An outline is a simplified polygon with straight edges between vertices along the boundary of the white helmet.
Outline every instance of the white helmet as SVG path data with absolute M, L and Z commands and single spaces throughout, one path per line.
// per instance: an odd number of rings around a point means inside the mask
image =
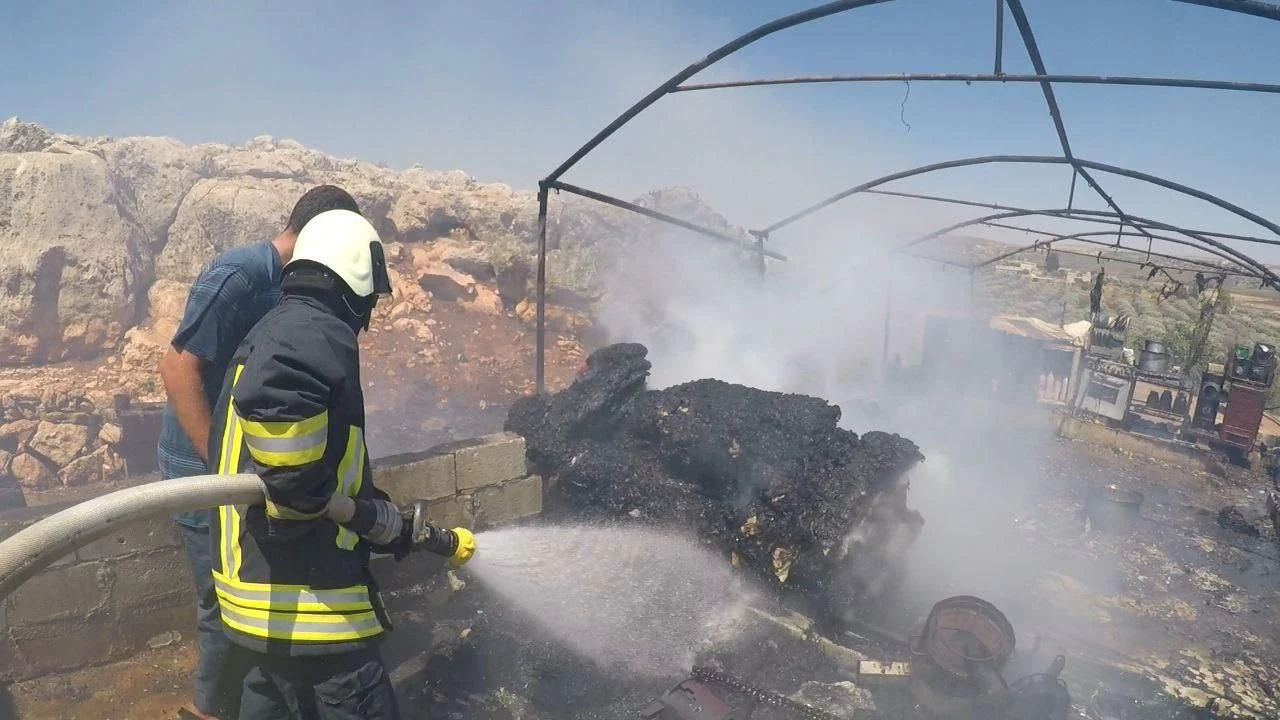
M 289 269 L 299 262 L 310 262 L 322 266 L 341 278 L 355 295 L 362 298 L 389 294 L 391 290 L 381 242 L 376 229 L 361 214 L 343 209 L 335 209 L 318 214 L 305 225 L 299 233 L 291 259 L 285 267 Z

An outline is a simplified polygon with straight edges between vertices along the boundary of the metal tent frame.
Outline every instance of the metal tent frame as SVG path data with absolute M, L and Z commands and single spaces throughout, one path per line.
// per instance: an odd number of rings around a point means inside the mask
M 764 247 L 772 233 L 851 196 L 865 193 L 986 208 L 997 212 L 939 229 L 894 248 L 896 253 L 966 269 L 973 275 L 976 270 L 1009 256 L 1067 241 L 1101 245 L 1181 262 L 1188 267 L 1170 269 L 1202 269 L 1260 280 L 1264 284 L 1280 290 L 1280 278 L 1262 263 L 1227 245 L 1224 240 L 1280 245 L 1280 224 L 1204 191 L 1140 171 L 1078 158 L 1073 152 L 1054 91 L 1055 84 L 1079 84 L 1181 88 L 1238 92 L 1280 93 L 1280 85 L 1229 81 L 1160 77 L 1049 75 L 1021 0 L 995 0 L 994 71 L 990 74 L 929 73 L 925 74 L 813 76 L 685 84 L 693 76 L 760 39 L 789 28 L 845 12 L 895 0 L 836 0 L 774 20 L 731 40 L 669 78 L 612 121 L 539 182 L 535 384 L 537 393 L 544 393 L 547 218 L 550 191 L 563 191 L 646 216 L 718 241 L 736 244 L 758 254 L 762 269 L 766 258 L 785 260 L 785 256 Z M 959 159 L 912 168 L 851 187 L 761 229 L 747 231 L 748 239 L 705 227 L 603 193 L 563 182 L 562 177 L 605 140 L 664 96 L 679 93 L 759 86 L 881 82 L 885 81 L 1039 83 L 1062 150 L 1062 156 L 999 155 Z M 955 168 L 991 164 L 1067 165 L 1073 170 L 1066 209 L 1037 210 L 876 188 L 897 180 Z M 1125 212 L 1094 176 L 1095 172 L 1131 178 L 1208 202 L 1264 228 L 1278 237 L 1270 238 L 1197 230 L 1135 216 Z M 962 228 L 977 225 L 1023 230 L 1048 238 L 986 260 L 964 263 L 911 252 L 912 247 Z M 1115 230 L 1063 234 L 1004 225 L 996 221 L 1019 217 L 1047 217 L 1111 225 Z M 1005 14 L 1013 20 L 1034 70 L 1033 75 L 1012 75 L 1002 72 Z M 1171 0 L 1280 22 L 1280 6 L 1263 0 Z M 1233 264 L 1231 271 L 1202 261 L 1154 252 L 1151 245 L 1156 241 L 1185 245 L 1207 252 Z M 1074 209 L 1076 179 L 1082 179 L 1104 200 L 1110 211 Z M 1146 249 L 1122 245 L 1123 237 L 1146 238 Z M 1091 239 L 1103 236 L 1115 237 L 1111 243 Z M 1108 261 L 1135 262 L 1110 257 Z

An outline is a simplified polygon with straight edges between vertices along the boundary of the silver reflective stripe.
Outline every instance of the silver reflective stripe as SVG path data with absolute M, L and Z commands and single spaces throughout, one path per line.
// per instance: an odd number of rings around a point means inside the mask
M 314 431 L 294 437 L 279 437 L 265 438 L 248 433 L 244 433 L 245 440 L 252 449 L 260 452 L 287 453 L 311 450 L 324 444 L 327 440 L 328 428 L 324 427 Z
M 223 568 L 223 572 L 227 574 L 239 571 L 235 561 L 235 543 L 239 542 L 236 536 L 237 528 L 232 516 L 238 512 L 237 507 L 228 505 L 220 508 L 221 524 L 221 531 L 224 556 L 227 566 Z
M 340 480 L 339 491 L 342 495 L 352 496 L 356 481 L 359 476 L 363 458 L 363 440 L 361 428 L 352 426 L 350 431 L 354 439 L 349 445 L 352 451 L 350 456 L 347 460 L 345 470 Z
M 271 612 L 267 618 L 251 616 L 243 613 L 226 603 L 220 603 L 221 613 L 226 621 L 238 630 L 259 636 L 282 639 L 334 641 L 364 637 L 381 632 L 382 627 L 374 612 L 365 612 L 351 615 L 334 614 L 331 620 L 327 618 L 323 621 L 305 620 L 291 613 Z
M 306 604 L 326 605 L 355 604 L 369 604 L 369 597 L 367 589 L 348 591 L 326 590 L 252 590 L 235 587 L 216 577 L 215 582 L 220 590 L 228 595 L 245 602 L 270 603 L 289 605 Z

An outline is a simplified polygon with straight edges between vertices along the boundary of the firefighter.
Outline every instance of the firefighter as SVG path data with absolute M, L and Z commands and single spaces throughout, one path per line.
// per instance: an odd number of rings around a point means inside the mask
M 340 209 L 317 214 L 300 232 L 293 255 L 283 272 L 281 303 L 258 323 L 235 352 L 217 404 L 209 444 L 219 473 L 255 472 L 265 481 L 266 503 L 259 506 L 221 506 L 211 532 L 215 585 L 225 631 L 247 668 L 240 708 L 240 720 L 388 720 L 400 718 L 396 700 L 376 643 L 389 627 L 367 564 L 371 551 L 403 557 L 410 534 L 398 508 L 373 484 L 365 444 L 365 421 L 357 335 L 367 328 L 378 297 L 391 292 L 378 232 L 360 214 Z M 445 530 L 427 527 L 428 534 L 456 568 L 474 553 L 474 539 L 466 529 Z

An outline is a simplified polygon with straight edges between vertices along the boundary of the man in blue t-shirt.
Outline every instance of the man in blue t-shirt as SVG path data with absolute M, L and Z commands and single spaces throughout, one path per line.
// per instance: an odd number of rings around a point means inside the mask
M 330 210 L 341 209 L 359 213 L 358 203 L 345 191 L 330 184 L 309 189 L 295 205 L 285 228 L 275 239 L 233 249 L 218 255 L 204 268 L 191 287 L 182 321 L 159 368 L 168 397 L 158 445 L 159 467 L 163 480 L 210 473 L 208 448 L 212 408 L 216 402 L 231 357 L 249 331 L 279 301 L 282 266 L 290 260 L 299 231 L 315 216 Z M 197 598 L 197 642 L 199 657 L 194 676 L 194 708 L 205 718 L 234 716 L 241 678 L 228 671 L 229 642 L 223 630 L 213 584 L 209 524 L 212 511 L 202 510 L 175 515 L 191 566 Z

